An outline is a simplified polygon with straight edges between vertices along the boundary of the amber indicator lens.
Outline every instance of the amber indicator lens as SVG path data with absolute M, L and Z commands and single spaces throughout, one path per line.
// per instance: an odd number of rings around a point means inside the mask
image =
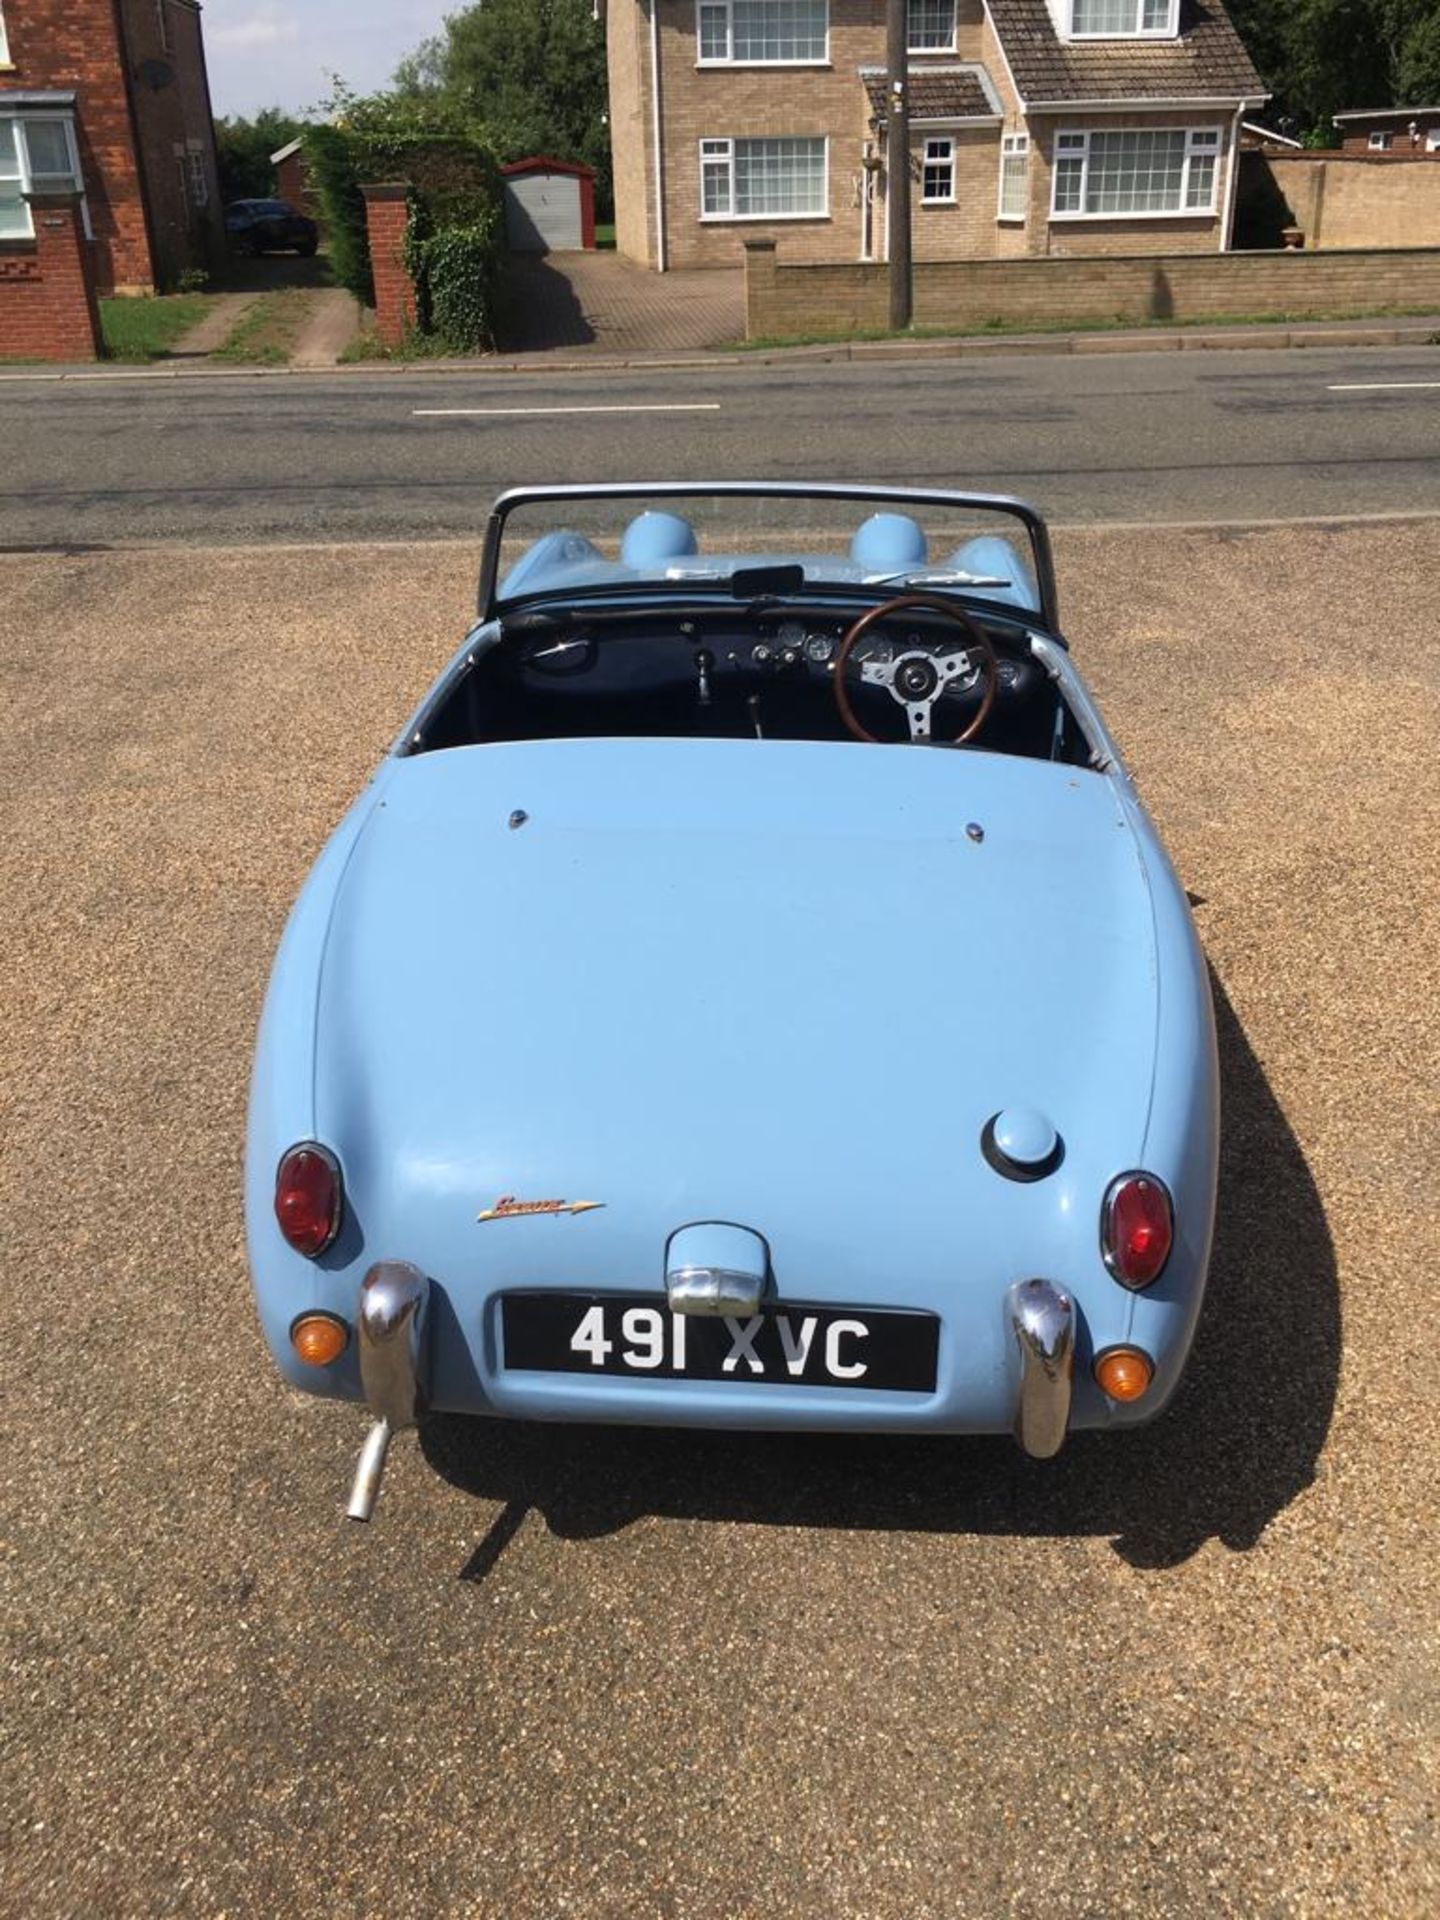
M 274 1205 L 277 1222 L 287 1243 L 307 1258 L 316 1258 L 333 1243 L 339 1228 L 341 1212 L 341 1182 L 338 1164 L 327 1150 L 314 1143 L 302 1143 L 290 1149 L 281 1160 L 277 1175 Z
M 1170 1196 L 1164 1184 L 1153 1176 L 1135 1172 L 1116 1181 L 1107 1194 L 1102 1215 L 1102 1249 L 1107 1267 L 1116 1278 L 1132 1289 L 1143 1289 L 1159 1277 L 1169 1256 L 1173 1238 L 1173 1216 Z
M 1114 1347 L 1097 1357 L 1094 1368 L 1095 1378 L 1102 1391 L 1111 1399 L 1118 1402 L 1134 1402 L 1147 1391 L 1153 1377 L 1153 1366 L 1148 1356 L 1140 1349 L 1129 1347 Z
M 348 1343 L 348 1329 L 343 1321 L 327 1313 L 313 1313 L 300 1316 L 291 1327 L 290 1338 L 297 1356 L 307 1365 L 318 1367 L 329 1365 L 339 1358 Z

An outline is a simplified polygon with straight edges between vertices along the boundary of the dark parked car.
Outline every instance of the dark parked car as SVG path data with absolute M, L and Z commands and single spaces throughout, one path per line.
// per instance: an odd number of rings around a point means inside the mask
M 246 200 L 230 204 L 225 211 L 226 229 L 232 251 L 238 254 L 256 256 L 267 252 L 293 250 L 304 256 L 314 255 L 318 244 L 318 228 L 314 221 L 285 202 L 277 200 Z

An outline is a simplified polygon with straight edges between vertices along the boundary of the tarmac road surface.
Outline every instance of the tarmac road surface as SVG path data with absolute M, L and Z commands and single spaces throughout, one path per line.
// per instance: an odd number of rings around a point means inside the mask
M 400 1441 L 371 1527 L 341 1517 L 364 1416 L 286 1393 L 264 1355 L 248 1296 L 238 1194 L 249 1048 L 274 941 L 305 867 L 465 622 L 476 554 L 466 545 L 0 555 L 2 1087 L 0 1209 L 6 1283 L 0 1613 L 6 1641 L 0 1911 L 18 1915 L 764 1917 L 1427 1915 L 1437 1911 L 1434 1276 L 1440 1265 L 1436 1096 L 1440 521 L 1340 531 L 1068 533 L 1058 545 L 1073 641 L 1198 905 L 1216 983 L 1227 1108 L 1219 1238 L 1205 1318 L 1180 1400 L 1152 1430 L 1078 1437 L 1054 1464 L 1027 1463 L 1007 1444 L 438 1426 Z
M 615 370 L 583 375 L 416 372 L 170 378 L 141 373 L 56 383 L 37 375 L 0 377 L 0 547 L 473 537 L 496 491 L 520 483 L 663 478 L 851 479 L 1008 490 L 1035 499 L 1055 522 L 1240 521 L 1432 511 L 1440 507 L 1440 349 L 1206 351 L 820 366 L 796 362 L 768 369 L 735 355 L 704 371 Z

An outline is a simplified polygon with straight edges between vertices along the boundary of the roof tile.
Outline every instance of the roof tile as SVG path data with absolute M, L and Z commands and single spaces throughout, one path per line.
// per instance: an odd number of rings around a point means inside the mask
M 1051 101 L 1213 98 L 1267 98 L 1266 90 L 1220 0 L 1182 0 L 1179 39 L 1125 39 L 1064 42 L 1058 36 L 1045 0 L 988 0 L 990 13 L 1020 95 L 1028 105 Z

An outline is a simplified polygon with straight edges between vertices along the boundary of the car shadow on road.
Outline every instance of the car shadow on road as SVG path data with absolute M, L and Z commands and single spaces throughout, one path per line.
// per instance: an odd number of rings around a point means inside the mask
M 1124 1432 L 1076 1434 L 1054 1462 L 1031 1462 L 1006 1439 L 739 1433 L 549 1425 L 431 1416 L 420 1429 L 429 1462 L 455 1486 L 504 1506 L 460 1575 L 483 1580 L 530 1509 L 539 1511 L 558 1536 L 581 1538 L 607 1534 L 647 1515 L 792 1527 L 1038 1536 L 1110 1535 L 1116 1553 L 1137 1569 L 1178 1566 L 1212 1537 L 1239 1552 L 1255 1546 L 1270 1521 L 1312 1482 L 1339 1384 L 1340 1312 L 1335 1250 L 1309 1167 L 1218 980 L 1214 981 L 1224 1114 L 1216 1238 L 1205 1305 L 1185 1377 L 1170 1409 L 1152 1426 Z

